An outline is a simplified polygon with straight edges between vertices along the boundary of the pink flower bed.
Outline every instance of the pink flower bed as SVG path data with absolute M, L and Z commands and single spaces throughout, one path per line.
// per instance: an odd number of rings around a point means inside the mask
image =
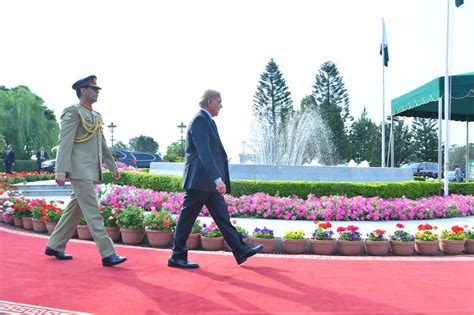
M 437 196 L 422 198 L 415 200 L 404 198 L 394 198 L 384 199 L 377 197 L 367 198 L 363 197 L 327 196 L 318 197 L 314 195 L 310 195 L 305 199 L 297 197 L 277 197 L 261 193 L 256 193 L 251 195 L 238 197 L 226 195 L 225 199 L 229 206 L 229 212 L 232 217 L 247 217 L 292 220 L 358 221 L 416 220 L 469 216 L 474 214 L 474 199 L 472 195 L 465 196 L 461 195 Z M 128 205 L 138 206 L 148 210 L 161 207 L 169 210 L 174 214 L 179 214 L 183 199 L 184 193 L 157 192 L 150 189 L 139 189 L 132 186 L 104 185 L 97 187 L 102 205 L 118 208 L 124 208 Z M 201 213 L 209 217 L 209 211 L 205 207 Z

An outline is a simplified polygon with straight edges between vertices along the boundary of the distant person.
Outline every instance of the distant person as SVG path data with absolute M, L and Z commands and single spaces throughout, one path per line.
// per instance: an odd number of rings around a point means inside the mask
M 463 180 L 463 174 L 461 168 L 458 166 L 456 166 L 454 175 L 456 183 L 457 182 L 462 182 Z
M 37 171 L 39 172 L 41 171 L 41 167 L 42 163 L 48 159 L 49 159 L 49 157 L 47 153 L 44 149 L 44 147 L 41 147 L 39 151 L 36 153 L 37 167 Z
M 4 157 L 5 169 L 6 173 L 11 174 L 12 174 L 12 167 L 15 163 L 15 152 L 11 146 L 12 145 L 8 145 L 4 153 Z
M 102 180 L 101 166 L 103 161 L 113 173 L 115 179 L 119 179 L 120 175 L 112 155 L 107 146 L 102 130 L 103 121 L 99 113 L 92 109 L 92 104 L 96 102 L 101 88 L 96 84 L 96 76 L 89 76 L 74 83 L 73 87 L 81 103 L 66 108 L 61 115 L 60 129 L 55 178 L 58 185 L 63 186 L 67 178 L 71 183 L 73 190 L 71 198 L 49 240 L 45 251 L 46 255 L 55 257 L 60 260 L 69 260 L 73 257 L 64 253 L 67 243 L 72 236 L 83 215 L 102 258 L 102 266 L 112 266 L 125 262 L 127 258 L 116 255 L 115 247 L 108 235 L 104 226 L 103 218 L 99 211 L 99 204 L 95 189 L 95 183 Z
M 183 178 L 183 186 L 185 190 L 184 199 L 173 239 L 174 244 L 172 256 L 168 260 L 168 267 L 187 268 L 199 268 L 198 264 L 188 260 L 188 250 L 186 242 L 195 221 L 203 206 L 206 205 L 212 217 L 218 226 L 225 240 L 230 247 L 238 264 L 242 264 L 250 257 L 263 250 L 262 245 L 252 248 L 243 242 L 242 238 L 230 221 L 228 209 L 222 194 L 230 193 L 230 182 L 227 156 L 218 134 L 217 126 L 212 118 L 217 116 L 222 106 L 220 93 L 212 90 L 206 90 L 199 103 L 201 108 L 189 125 L 187 132 L 185 155 L 186 159 Z

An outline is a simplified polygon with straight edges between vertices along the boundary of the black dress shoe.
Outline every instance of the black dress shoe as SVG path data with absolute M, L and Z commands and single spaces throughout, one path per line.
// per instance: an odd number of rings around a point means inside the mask
M 251 248 L 245 253 L 241 256 L 240 257 L 236 257 L 236 260 L 239 265 L 245 262 L 247 259 L 248 258 L 260 252 L 264 249 L 264 246 L 262 245 L 258 245 L 258 246 Z
M 49 256 L 53 256 L 60 260 L 71 260 L 74 258 L 70 255 L 68 255 L 63 252 L 55 250 L 47 246 L 45 250 L 45 254 Z
M 112 266 L 117 265 L 126 261 L 127 261 L 127 258 L 122 256 L 119 256 L 115 254 L 112 255 L 102 259 L 102 262 L 103 266 L 108 266 L 108 267 Z
M 187 269 L 192 269 L 199 268 L 199 266 L 198 264 L 188 260 L 178 259 L 171 257 L 168 260 L 168 267 L 182 268 Z

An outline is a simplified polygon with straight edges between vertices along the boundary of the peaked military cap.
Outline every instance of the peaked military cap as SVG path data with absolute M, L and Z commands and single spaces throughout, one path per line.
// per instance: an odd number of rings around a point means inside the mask
M 75 82 L 72 86 L 72 89 L 77 90 L 83 87 L 94 87 L 100 89 L 102 89 L 98 86 L 97 85 L 97 78 L 95 75 L 91 75 L 87 77 L 79 80 Z

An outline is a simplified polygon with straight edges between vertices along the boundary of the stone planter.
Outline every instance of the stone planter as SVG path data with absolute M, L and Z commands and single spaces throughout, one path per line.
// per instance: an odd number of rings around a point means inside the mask
M 40 219 L 32 218 L 32 223 L 33 231 L 42 233 L 47 231 L 45 221 L 44 221 Z
M 408 256 L 413 255 L 414 251 L 414 246 L 415 242 L 413 241 L 406 242 L 400 241 L 390 240 L 390 249 L 393 255 L 400 256 Z
M 341 240 L 337 240 L 337 244 L 338 252 L 340 255 L 351 256 L 355 256 L 359 255 L 363 246 L 363 244 L 362 240 L 354 241 Z
M 283 237 L 282 242 L 285 253 L 290 254 L 304 254 L 305 250 L 306 241 L 305 239 L 301 240 L 297 240 L 285 239 Z
M 337 248 L 337 244 L 336 240 L 320 240 L 312 239 L 310 240 L 311 246 L 311 251 L 313 254 L 320 255 L 330 255 L 335 252 L 336 248 Z
M 263 245 L 264 247 L 262 251 L 264 253 L 271 253 L 274 251 L 275 245 L 275 239 L 268 239 L 252 237 L 252 246 L 254 246 Z
M 18 217 L 14 215 L 13 218 L 14 226 L 19 227 L 23 227 L 23 222 L 21 217 Z
M 77 229 L 78 238 L 84 240 L 92 240 L 92 235 L 91 235 L 89 227 L 86 225 L 78 225 L 76 229 Z
M 208 237 L 202 236 L 201 238 L 202 248 L 205 250 L 212 251 L 216 251 L 221 250 L 223 246 L 224 238 L 222 237 Z
M 386 241 L 379 241 L 365 240 L 365 249 L 367 254 L 373 256 L 386 256 L 388 253 L 390 244 L 388 240 Z
M 117 227 L 106 227 L 106 230 L 109 236 L 113 242 L 117 242 L 119 240 L 120 236 L 120 229 Z
M 150 230 L 146 230 L 147 239 L 150 246 L 155 247 L 167 247 L 171 241 L 172 233 L 171 231 L 164 231 Z
M 438 253 L 439 245 L 439 241 L 437 240 L 431 241 L 415 240 L 415 251 L 420 255 L 425 255 L 430 256 L 435 255 Z
M 45 225 L 46 223 L 46 228 L 48 232 L 49 235 L 51 235 L 55 228 L 57 224 L 57 222 L 47 222 L 46 220 Z
M 466 239 L 465 242 L 465 252 L 469 254 L 474 254 L 474 239 Z
M 32 217 L 22 217 L 22 222 L 23 228 L 29 230 L 33 230 L 32 219 Z
M 442 252 L 446 255 L 457 255 L 461 254 L 464 250 L 465 246 L 465 240 L 449 240 L 441 239 L 439 243 L 439 247 Z
M 186 247 L 190 250 L 194 250 L 198 248 L 200 244 L 201 237 L 200 233 L 191 233 L 186 241 Z
M 142 243 L 145 235 L 145 230 L 135 230 L 124 228 L 120 228 L 121 235 L 122 237 L 122 241 L 124 244 L 135 245 Z

